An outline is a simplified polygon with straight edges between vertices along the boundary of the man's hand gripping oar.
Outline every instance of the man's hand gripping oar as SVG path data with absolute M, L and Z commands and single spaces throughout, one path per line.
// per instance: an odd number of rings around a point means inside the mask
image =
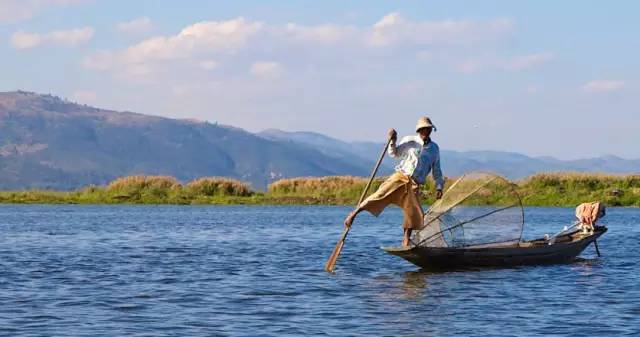
M 396 136 L 395 130 L 391 130 L 389 133 L 389 137 L 374 168 L 367 184 L 363 191 L 354 211 L 350 214 L 347 221 L 345 221 L 345 228 L 332 253 L 325 265 L 325 270 L 328 272 L 333 272 L 337 260 L 344 246 L 345 241 L 351 227 L 351 223 L 355 217 L 359 210 L 360 205 L 363 201 L 368 191 L 386 153 L 388 147 L 391 142 Z

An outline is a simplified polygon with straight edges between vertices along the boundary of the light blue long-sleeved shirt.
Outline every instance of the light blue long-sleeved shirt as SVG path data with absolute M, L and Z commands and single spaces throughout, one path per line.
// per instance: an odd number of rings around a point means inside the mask
M 432 172 L 433 178 L 436 184 L 437 190 L 442 190 L 444 186 L 444 181 L 440 164 L 440 158 L 439 147 L 435 142 L 431 141 L 424 143 L 419 136 L 407 136 L 402 139 L 397 146 L 393 140 L 389 146 L 388 151 L 389 155 L 394 158 L 399 159 L 400 163 L 396 166 L 395 170 L 411 177 L 419 184 L 424 184 L 429 173 Z

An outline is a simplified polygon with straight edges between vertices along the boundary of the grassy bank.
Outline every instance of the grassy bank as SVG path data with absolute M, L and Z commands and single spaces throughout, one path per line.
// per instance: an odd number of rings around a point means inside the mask
M 572 206 L 582 202 L 598 200 L 610 206 L 629 206 L 640 207 L 640 175 L 615 175 L 584 173 L 546 173 L 532 176 L 518 182 L 518 190 L 526 205 L 553 206 Z
M 250 202 L 260 195 L 253 191 L 247 183 L 232 179 L 216 177 L 200 178 L 183 185 L 174 178 L 167 176 L 131 176 L 116 179 L 106 186 L 91 186 L 81 189 L 67 192 L 44 190 L 6 191 L 0 192 L 0 203 L 45 203 L 62 204 L 66 203 L 91 204 L 222 204 Z
M 234 179 L 215 177 L 202 178 L 183 184 L 172 177 L 164 176 L 132 176 L 117 179 L 105 186 L 92 186 L 68 192 L 43 190 L 9 191 L 0 192 L 0 203 L 100 204 L 355 204 L 367 181 L 365 178 L 343 176 L 285 179 L 273 182 L 265 193 L 252 190 L 248 184 Z M 525 205 L 534 206 L 574 206 L 584 201 L 600 200 L 611 206 L 631 206 L 640 207 L 640 175 L 614 175 L 571 173 L 549 173 L 535 175 L 517 182 L 517 189 Z M 433 202 L 433 183 L 429 182 L 424 188 L 423 201 L 428 204 Z M 375 190 L 385 179 L 379 178 L 374 181 L 371 191 Z M 453 181 L 448 178 L 447 185 Z

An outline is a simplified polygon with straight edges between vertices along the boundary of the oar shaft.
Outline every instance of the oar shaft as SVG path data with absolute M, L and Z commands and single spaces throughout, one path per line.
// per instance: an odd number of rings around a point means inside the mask
M 332 253 L 325 265 L 325 270 L 328 272 L 333 272 L 334 267 L 341 252 L 344 246 L 344 243 L 347 237 L 351 227 L 346 227 L 342 233 L 340 238 L 336 244 Z M 388 140 L 385 145 L 379 158 L 375 165 L 368 182 L 365 187 L 355 208 L 357 210 L 360 205 L 364 200 L 371 185 L 383 160 L 386 153 L 388 147 L 392 139 L 390 136 Z
M 387 149 L 390 143 L 392 138 L 390 137 L 385 145 L 379 158 L 375 165 L 375 166 L 371 174 L 367 184 L 364 189 L 363 192 L 360 197 L 357 205 L 356 206 L 356 210 L 362 202 L 363 202 L 372 183 L 382 162 L 387 151 Z

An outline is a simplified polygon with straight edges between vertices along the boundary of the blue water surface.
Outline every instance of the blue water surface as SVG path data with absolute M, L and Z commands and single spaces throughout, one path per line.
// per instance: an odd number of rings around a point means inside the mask
M 333 276 L 322 269 L 342 229 L 340 224 L 349 207 L 303 206 L 94 206 L 4 205 L 0 209 L 0 335 L 15 336 L 277 336 L 297 335 L 364 336 L 640 336 L 640 209 L 611 208 L 603 222 L 610 230 L 598 241 L 603 257 L 597 259 L 593 247 L 588 247 L 577 262 L 561 265 L 436 273 L 425 272 L 399 258 L 385 254 L 379 247 L 398 244 L 401 240 L 401 211 L 390 208 L 379 219 L 366 214 L 357 219 Z M 573 208 L 527 208 L 525 238 L 554 233 L 573 221 Z

